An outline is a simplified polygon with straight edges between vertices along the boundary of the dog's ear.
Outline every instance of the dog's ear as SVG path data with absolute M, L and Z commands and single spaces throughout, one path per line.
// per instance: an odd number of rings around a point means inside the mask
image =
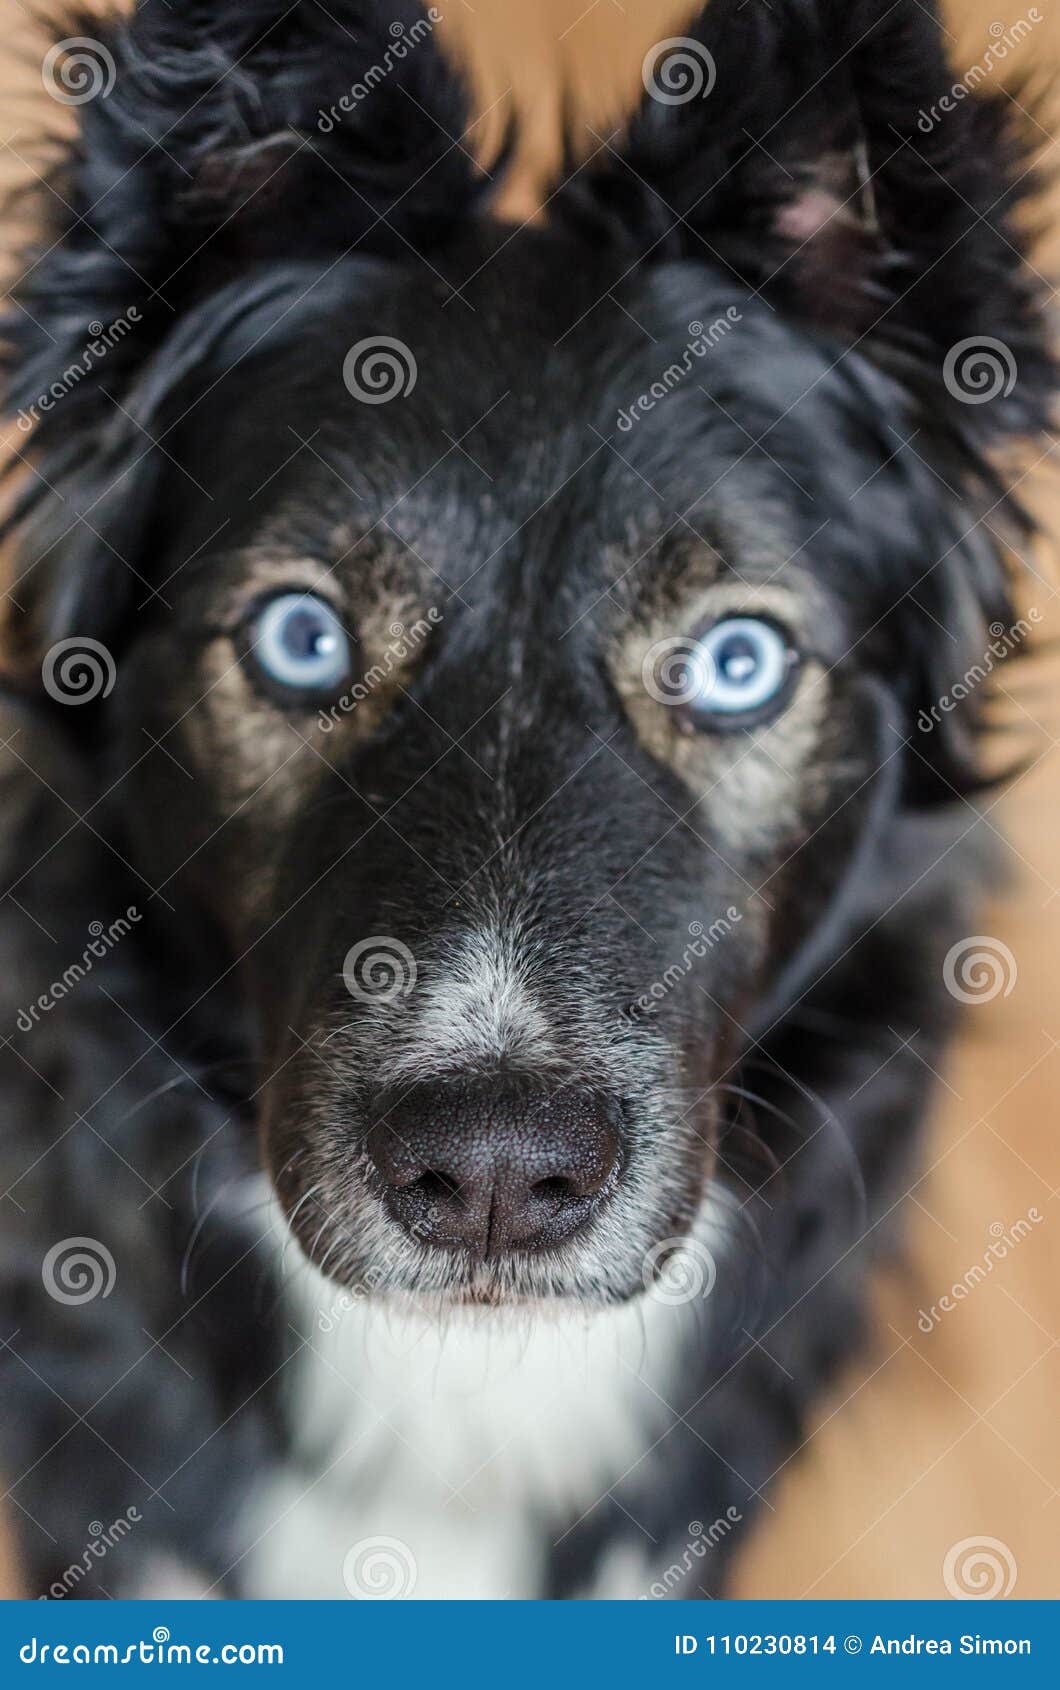
M 687 35 L 655 44 L 643 61 L 644 99 L 624 141 L 596 136 L 597 162 L 575 175 L 560 197 L 565 214 L 592 221 L 600 237 L 609 232 L 653 263 L 678 256 L 721 264 L 777 309 L 842 338 L 926 394 L 931 415 L 949 412 L 956 428 L 981 440 L 1038 431 L 1052 380 L 1040 309 L 1012 213 L 1032 180 L 1006 126 L 1012 102 L 972 91 L 990 79 L 986 67 L 962 81 L 947 63 L 933 0 L 713 0 Z M 988 67 L 1001 63 L 996 32 L 989 37 Z
M 596 156 L 556 197 L 557 216 L 616 246 L 621 271 L 678 259 L 724 269 L 795 325 L 826 338 L 849 386 L 851 412 L 871 428 L 880 413 L 880 450 L 904 479 L 911 554 L 922 554 L 914 584 L 899 582 L 887 628 L 894 647 L 890 673 L 905 677 L 914 786 L 920 799 L 947 799 L 978 781 L 977 697 L 961 713 L 947 714 L 955 673 L 981 665 L 994 631 L 1015 625 L 1005 558 L 994 534 L 1027 532 L 994 461 L 992 448 L 1045 430 L 1057 385 L 1044 305 L 1046 290 L 1026 261 L 1026 234 L 1018 214 L 1037 186 L 1016 124 L 1021 111 L 999 88 L 1003 62 L 1043 18 L 1033 7 L 1020 25 L 988 32 L 981 61 L 961 77 L 948 63 L 934 0 L 712 0 L 687 35 L 654 44 L 643 61 L 644 98 L 625 138 L 591 137 Z M 939 716 L 937 732 L 917 732 L 913 724 Z
M 103 602 L 107 549 L 127 557 L 124 538 L 150 496 L 152 407 L 243 308 L 257 311 L 264 266 L 297 258 L 322 276 L 342 255 L 403 256 L 413 262 L 471 210 L 486 180 L 460 142 L 467 123 L 465 94 L 434 39 L 440 12 L 403 0 L 188 0 L 149 0 L 127 18 L 66 20 L 62 40 L 44 59 L 45 85 L 75 112 L 77 136 L 66 146 L 40 210 L 51 220 L 16 289 L 2 328 L 3 408 L 15 419 L 14 444 L 32 466 L 11 525 L 17 526 L 48 500 L 59 534 L 38 533 L 34 549 L 62 554 L 34 574 L 65 574 L 63 590 L 39 589 L 51 638 L 59 638 L 84 603 L 83 590 L 94 579 Z M 229 299 L 205 322 L 201 315 L 227 286 Z

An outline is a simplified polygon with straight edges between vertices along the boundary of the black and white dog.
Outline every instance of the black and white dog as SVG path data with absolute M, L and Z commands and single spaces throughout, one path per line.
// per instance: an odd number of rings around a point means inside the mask
M 955 996 L 946 989 L 986 870 L 966 801 L 979 780 L 976 702 L 950 711 L 952 686 L 1013 617 L 1001 544 L 1023 521 L 990 464 L 991 448 L 1044 428 L 1054 375 L 1013 212 L 1027 172 L 997 103 L 960 97 L 924 0 L 714 0 L 688 34 L 647 54 L 643 105 L 630 127 L 569 166 L 541 224 L 517 228 L 488 214 L 460 86 L 412 0 L 168 0 L 106 25 L 81 19 L 45 65 L 79 120 L 41 209 L 50 219 L 6 318 L 6 399 L 18 455 L 4 737 L 0 1451 L 32 1590 L 46 1594 L 577 1596 L 717 1594 L 769 1481 L 795 1452 L 823 1388 L 858 1340 L 866 1272 L 895 1234 Z

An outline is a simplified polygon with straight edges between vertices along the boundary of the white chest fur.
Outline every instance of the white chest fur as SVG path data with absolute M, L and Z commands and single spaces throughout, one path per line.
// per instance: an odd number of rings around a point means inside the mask
M 261 1486 L 241 1523 L 241 1539 L 249 1546 L 239 1569 L 249 1596 L 307 1598 L 402 1595 L 420 1598 L 524 1598 L 538 1596 L 549 1546 L 642 1458 L 670 1422 L 671 1379 L 696 1312 L 647 1299 L 610 1311 L 519 1317 L 478 1309 L 440 1320 L 349 1298 L 300 1263 L 289 1279 L 289 1320 L 301 1346 L 281 1379 L 295 1441 L 290 1460 Z M 636 1569 L 625 1556 L 620 1588 L 593 1591 L 593 1595 L 636 1596 L 651 1579 L 648 1562 Z

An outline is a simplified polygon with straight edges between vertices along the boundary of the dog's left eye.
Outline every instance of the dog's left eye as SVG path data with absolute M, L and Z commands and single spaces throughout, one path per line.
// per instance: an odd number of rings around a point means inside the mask
M 352 670 L 352 643 L 333 609 L 322 599 L 309 593 L 286 592 L 270 599 L 257 613 L 250 628 L 248 656 L 262 677 L 285 694 L 298 695 L 302 701 L 315 701 L 335 695 Z
M 686 662 L 687 681 L 682 694 L 687 720 L 692 727 L 744 726 L 774 713 L 787 698 L 797 665 L 797 655 L 782 631 L 771 622 L 753 617 L 729 617 L 718 622 L 692 643 Z

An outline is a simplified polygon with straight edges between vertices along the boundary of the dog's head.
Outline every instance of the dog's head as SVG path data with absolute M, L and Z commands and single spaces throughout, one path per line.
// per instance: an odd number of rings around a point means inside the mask
M 67 91 L 101 79 L 56 185 L 71 213 L 22 280 L 9 327 L 10 398 L 33 465 L 16 520 L 23 532 L 15 633 L 100 769 L 122 852 L 153 890 L 163 943 L 210 959 L 188 996 L 237 979 L 259 1067 L 256 1092 L 268 1165 L 297 1236 L 325 1269 L 346 1282 L 475 1298 L 632 1295 L 667 1243 L 692 1231 L 717 1178 L 715 1155 L 732 1065 L 844 944 L 850 894 L 897 809 L 967 784 L 970 746 L 948 715 L 910 751 L 916 721 L 1008 612 L 985 446 L 1037 428 L 1051 373 L 1011 223 L 1012 167 L 997 112 L 970 98 L 937 105 L 953 82 L 924 4 L 714 2 L 690 34 L 647 55 L 643 107 L 626 136 L 598 136 L 536 227 L 505 226 L 485 214 L 461 92 L 434 40 L 435 17 L 404 1 L 173 3 L 95 33 L 94 64 L 54 63 Z

